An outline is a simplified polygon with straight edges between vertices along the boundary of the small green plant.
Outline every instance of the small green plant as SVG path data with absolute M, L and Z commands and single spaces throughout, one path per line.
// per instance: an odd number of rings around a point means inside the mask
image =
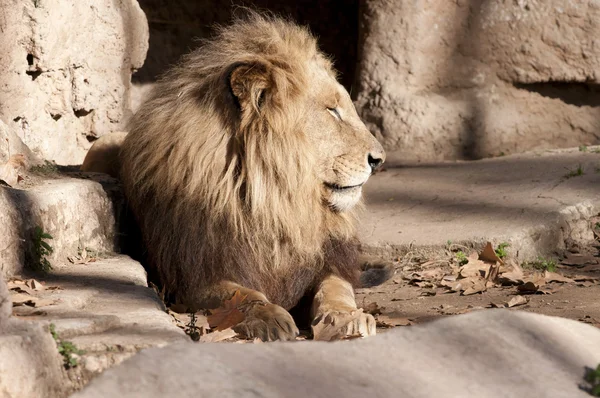
M 63 356 L 63 364 L 66 370 L 78 366 L 78 360 L 77 356 L 84 354 L 84 352 L 76 347 L 73 343 L 69 341 L 61 340 L 55 328 L 55 324 L 50 324 L 49 327 L 50 332 L 57 345 L 57 349 L 59 353 Z
M 45 160 L 43 165 L 35 165 L 30 168 L 30 171 L 39 174 L 45 175 L 49 175 L 58 173 L 58 166 L 54 163 L 47 160 Z
M 457 260 L 458 260 L 459 265 L 465 265 L 467 262 L 468 264 L 468 259 L 465 253 L 461 251 L 458 251 L 455 255 Z
M 588 151 L 588 147 L 585 145 L 580 145 L 579 147 L 579 151 L 582 152 L 586 152 Z
M 596 222 L 595 224 L 595 228 L 598 229 L 600 229 L 600 222 Z
M 528 269 L 543 271 L 555 272 L 557 264 L 555 260 L 539 257 L 534 261 L 527 262 L 523 264 L 523 268 Z
M 596 397 L 600 397 L 600 364 L 594 369 L 586 368 L 586 373 L 583 379 L 590 385 L 586 389 L 592 396 Z
M 503 242 L 499 244 L 495 250 L 495 252 L 498 258 L 502 259 L 506 257 L 507 256 L 507 252 L 506 248 L 510 247 L 510 244 L 505 242 Z
M 45 241 L 53 238 L 51 235 L 43 231 L 43 229 L 39 226 L 35 226 L 33 234 L 33 261 L 32 268 L 35 270 L 42 271 L 46 272 L 53 268 L 52 267 L 49 261 L 46 257 L 52 253 L 54 249 Z
M 570 178 L 584 175 L 584 169 L 582 165 L 580 164 L 579 164 L 576 169 L 571 170 L 566 174 L 564 176 L 565 179 L 569 179 Z

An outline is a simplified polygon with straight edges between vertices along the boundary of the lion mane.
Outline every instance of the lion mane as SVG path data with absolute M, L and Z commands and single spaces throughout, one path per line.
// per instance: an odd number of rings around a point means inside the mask
M 329 74 L 334 75 L 330 61 L 318 50 L 316 40 L 306 29 L 279 19 L 253 14 L 219 31 L 216 37 L 188 55 L 162 78 L 132 120 L 120 154 L 121 167 L 120 174 L 127 198 L 142 231 L 149 264 L 157 273 L 163 287 L 181 302 L 194 304 L 205 289 L 222 280 L 229 280 L 262 292 L 274 303 L 289 310 L 327 274 L 335 274 L 353 282 L 357 276 L 356 211 L 336 212 L 322 200 L 322 185 L 314 171 L 319 163 L 314 144 L 309 141 L 302 130 L 302 103 L 310 100 L 306 89 L 311 83 L 311 62 L 316 60 Z

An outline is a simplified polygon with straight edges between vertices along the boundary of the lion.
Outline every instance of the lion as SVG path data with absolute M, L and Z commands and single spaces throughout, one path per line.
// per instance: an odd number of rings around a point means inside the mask
M 220 28 L 215 37 L 188 55 L 161 78 L 133 118 L 120 148 L 120 176 L 129 205 L 139 224 L 147 252 L 148 265 L 156 272 L 165 291 L 190 308 L 217 308 L 239 291 L 245 299 L 240 307 L 246 318 L 233 329 L 249 337 L 266 341 L 295 339 L 299 331 L 289 311 L 305 297 L 311 298 L 310 312 L 313 328 L 320 324 L 329 327 L 328 337 L 340 338 L 351 335 L 374 336 L 375 319 L 358 308 L 353 295 L 359 273 L 357 234 L 357 216 L 362 206 L 362 187 L 385 159 L 384 149 L 359 118 L 348 93 L 338 82 L 331 61 L 318 49 L 316 40 L 307 29 L 279 18 L 251 13 L 228 27 Z

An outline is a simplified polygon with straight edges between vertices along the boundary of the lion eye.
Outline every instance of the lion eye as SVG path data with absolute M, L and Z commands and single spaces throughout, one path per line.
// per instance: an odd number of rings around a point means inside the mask
M 335 117 L 339 120 L 341 121 L 342 119 L 340 114 L 337 108 L 329 108 L 328 106 L 327 110 Z

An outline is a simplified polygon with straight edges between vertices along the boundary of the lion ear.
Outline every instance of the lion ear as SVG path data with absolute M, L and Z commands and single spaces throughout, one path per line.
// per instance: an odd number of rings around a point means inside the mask
M 268 66 L 262 63 L 256 62 L 255 63 L 243 64 L 235 66 L 229 77 L 229 82 L 231 91 L 236 98 L 242 111 L 253 109 L 258 112 L 264 100 L 266 90 L 270 89 L 271 81 Z

